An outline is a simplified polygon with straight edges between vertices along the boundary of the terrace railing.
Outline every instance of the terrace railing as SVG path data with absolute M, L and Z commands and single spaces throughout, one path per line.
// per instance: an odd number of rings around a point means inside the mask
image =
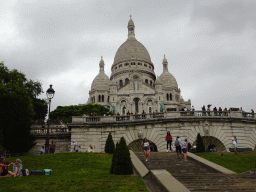
M 98 116 L 94 117 L 78 116 L 73 116 L 72 119 L 72 123 L 70 124 L 83 124 L 111 122 L 136 121 L 140 121 L 158 119 L 162 119 L 183 118 L 240 118 L 249 119 L 253 120 L 254 118 L 256 120 L 255 114 L 250 113 L 246 113 L 238 111 L 207 111 L 172 111 L 170 112 L 157 113 L 143 114 L 130 115 L 116 116 Z

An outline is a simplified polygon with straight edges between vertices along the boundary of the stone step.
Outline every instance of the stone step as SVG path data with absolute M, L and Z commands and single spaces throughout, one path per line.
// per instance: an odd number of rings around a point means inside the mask
M 241 191 L 246 192 L 252 191 L 256 191 L 256 176 L 252 174 L 248 173 L 236 174 L 225 174 L 220 172 L 189 157 L 188 158 L 188 162 L 184 162 L 183 159 L 178 159 L 177 155 L 173 152 L 168 153 L 164 152 L 151 153 L 148 158 L 148 162 L 144 162 L 144 154 L 140 152 L 136 153 L 136 154 L 143 163 L 149 170 L 154 169 L 164 169 L 171 173 L 172 175 L 191 191 L 221 191 L 226 192 Z

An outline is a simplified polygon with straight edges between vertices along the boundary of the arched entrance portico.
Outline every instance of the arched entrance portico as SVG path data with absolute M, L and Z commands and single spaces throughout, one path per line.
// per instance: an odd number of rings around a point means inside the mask
M 202 136 L 203 141 L 206 149 L 207 148 L 208 148 L 209 143 L 212 142 L 210 143 L 215 145 L 215 148 L 216 152 L 223 152 L 221 151 L 225 152 L 226 150 L 225 146 L 224 145 L 220 140 L 215 137 L 211 136 Z M 194 141 L 193 145 L 197 142 L 195 141 Z

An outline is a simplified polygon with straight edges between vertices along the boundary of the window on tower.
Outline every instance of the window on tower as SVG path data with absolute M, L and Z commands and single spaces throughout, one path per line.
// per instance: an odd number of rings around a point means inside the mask
M 148 84 L 148 79 L 147 80 L 146 78 L 145 83 Z
M 123 85 L 123 81 L 121 79 L 119 82 L 119 86 L 122 87 Z
M 129 83 L 129 79 L 127 77 L 125 80 L 125 84 L 128 84 Z

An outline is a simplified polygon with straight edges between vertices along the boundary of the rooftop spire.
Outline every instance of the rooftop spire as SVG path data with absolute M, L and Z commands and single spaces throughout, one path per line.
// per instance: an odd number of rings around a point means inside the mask
M 104 64 L 105 66 L 103 58 L 101 55 L 101 59 L 99 64 L 100 68 L 100 72 L 104 72 Z
M 168 62 L 166 58 L 165 59 L 165 54 L 164 57 L 162 64 L 163 64 L 163 71 L 168 71 Z
M 128 30 L 128 39 L 134 39 L 135 37 L 135 32 L 134 34 L 135 28 L 134 23 L 131 17 L 132 17 L 130 14 L 130 19 L 128 23 L 128 28 L 127 26 Z

